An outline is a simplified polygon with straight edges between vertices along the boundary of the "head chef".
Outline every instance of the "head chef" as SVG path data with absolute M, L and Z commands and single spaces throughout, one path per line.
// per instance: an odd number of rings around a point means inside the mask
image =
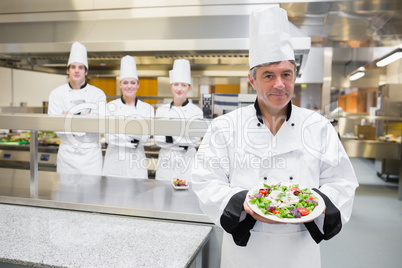
M 296 68 L 293 48 L 288 19 L 286 11 L 278 7 L 273 7 L 260 11 L 254 11 L 250 18 L 250 36 L 249 59 L 250 71 L 248 75 L 249 81 L 253 88 L 257 92 L 258 104 L 263 118 L 266 124 L 271 130 L 274 135 L 284 121 L 280 119 L 286 115 L 288 107 L 294 92 L 294 86 L 296 79 Z
M 86 76 L 88 73 L 88 68 L 87 51 L 85 46 L 78 42 L 74 42 L 72 45 L 69 58 L 67 65 L 67 72 L 69 79 L 70 86 L 74 89 L 80 89 L 86 82 Z
M 321 268 L 321 261 L 319 244 L 323 239 L 327 240 L 338 234 L 344 224 L 349 220 L 353 206 L 354 192 L 358 184 L 353 168 L 335 130 L 323 116 L 310 110 L 291 104 L 296 75 L 292 45 L 286 11 L 276 6 L 265 10 L 253 12 L 250 18 L 250 67 L 249 82 L 257 92 L 255 104 L 243 107 L 214 119 L 205 134 L 197 152 L 198 163 L 194 166 L 192 176 L 192 189 L 198 197 L 201 210 L 215 223 L 224 229 L 222 241 L 221 267 L 288 267 Z M 276 198 L 279 192 L 266 185 L 276 186 L 282 183 L 295 186 L 295 184 L 317 190 L 325 201 L 320 201 L 324 210 L 317 210 L 316 218 L 310 219 L 305 223 L 295 224 L 294 219 L 283 219 L 288 217 L 306 220 L 301 216 L 312 215 L 300 206 L 299 198 L 296 192 L 289 191 L 284 198 Z M 258 197 L 268 201 L 269 205 L 260 210 L 254 201 L 253 192 Z M 285 204 L 289 201 L 296 205 L 291 209 Z M 224 159 L 223 165 L 216 164 L 216 159 Z M 317 152 L 315 148 L 325 148 L 323 153 Z M 292 213 L 285 217 L 283 213 Z

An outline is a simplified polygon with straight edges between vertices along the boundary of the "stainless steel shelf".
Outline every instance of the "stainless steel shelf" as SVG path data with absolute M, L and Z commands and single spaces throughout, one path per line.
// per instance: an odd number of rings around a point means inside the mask
M 365 140 L 360 140 L 342 139 L 342 143 L 349 157 L 358 157 L 378 159 L 395 159 L 402 160 L 402 145 L 399 143 L 392 143 L 379 141 Z
M 131 118 L 119 119 L 104 117 L 85 117 L 63 116 L 52 116 L 45 114 L 0 114 L 0 128 L 5 129 L 10 129 L 44 131 L 94 132 L 103 133 L 138 134 L 158 135 L 167 136 L 178 136 L 201 137 L 205 134 L 211 120 L 205 119 L 190 120 L 168 119 L 170 120 L 156 118 L 148 119 L 137 119 Z
M 358 119 L 377 120 L 391 121 L 400 122 L 402 123 L 402 117 L 388 116 L 378 116 L 360 115 L 348 115 L 346 116 L 332 117 L 328 119 L 344 119 L 348 120 L 349 119 L 353 120 Z

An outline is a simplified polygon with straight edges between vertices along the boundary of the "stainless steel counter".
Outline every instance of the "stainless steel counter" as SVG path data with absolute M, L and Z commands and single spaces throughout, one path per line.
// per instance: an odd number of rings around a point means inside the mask
M 350 139 L 342 138 L 342 143 L 349 157 L 358 157 L 378 159 L 393 159 L 402 160 L 402 147 L 401 143 L 395 143 L 373 140 L 364 140 Z
M 30 145 L 6 145 L 0 144 L 0 168 L 30 169 Z M 57 156 L 58 146 L 38 146 L 38 170 L 56 171 L 57 161 Z
M 188 190 L 177 190 L 173 188 L 170 181 L 162 181 L 151 179 L 132 179 L 100 176 L 78 175 L 60 175 L 54 172 L 38 171 L 38 198 L 30 198 L 30 172 L 26 170 L 6 169 L 0 169 L 0 202 L 45 207 L 55 207 L 67 209 L 125 215 L 129 215 L 150 218 L 175 220 L 206 223 L 211 223 L 207 216 L 199 209 L 198 200 L 191 187 L 191 182 Z
M 100 176 L 78 175 L 70 175 L 64 176 L 54 172 L 38 171 L 38 198 L 32 198 L 30 191 L 30 170 L 0 168 L 0 203 L 36 207 L 55 208 L 63 210 L 70 210 L 115 215 L 121 215 L 159 221 L 178 222 L 199 225 L 211 226 L 212 230 L 209 241 L 206 245 L 202 258 L 203 267 L 219 267 L 221 247 L 221 243 L 223 232 L 221 228 L 214 225 L 209 219 L 199 208 L 197 197 L 190 186 L 188 190 L 177 190 L 173 188 L 170 181 L 162 181 L 151 179 L 132 179 Z
M 402 200 L 402 143 L 395 143 L 373 140 L 362 140 L 348 139 L 342 138 L 342 143 L 349 157 L 358 157 L 378 159 L 397 160 L 401 163 L 399 166 L 399 180 L 398 199 Z

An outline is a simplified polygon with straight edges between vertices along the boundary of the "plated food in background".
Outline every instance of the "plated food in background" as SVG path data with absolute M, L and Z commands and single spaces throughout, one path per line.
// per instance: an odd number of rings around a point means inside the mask
M 38 133 L 38 141 L 39 145 L 59 145 L 60 143 L 60 139 L 55 132 L 47 131 L 41 131 L 39 132 Z
M 30 137 L 29 132 L 27 133 L 9 133 L 7 136 L 0 139 L 0 144 L 11 145 L 20 145 L 29 144 L 29 141 Z
M 187 180 L 182 180 L 178 178 L 177 178 L 172 181 L 172 186 L 176 189 L 187 189 L 189 187 L 188 182 L 185 181 Z
M 0 139 L 0 144 L 9 145 L 28 145 L 30 142 L 30 132 L 25 132 L 27 133 L 10 133 L 6 136 Z M 55 132 L 47 131 L 39 131 L 38 134 L 38 144 L 42 146 L 53 145 L 59 145 L 60 143 L 60 139 Z
M 274 221 L 288 223 L 300 223 L 310 221 L 321 215 L 325 208 L 325 205 L 322 197 L 312 190 L 308 188 L 299 186 L 299 184 L 279 183 L 275 185 L 260 184 L 254 187 L 248 192 L 247 199 L 250 206 L 253 211 L 261 216 Z
M 392 134 L 388 134 L 384 136 L 380 136 L 378 139 L 381 141 L 390 142 L 394 142 L 401 143 L 401 136 L 396 137 Z

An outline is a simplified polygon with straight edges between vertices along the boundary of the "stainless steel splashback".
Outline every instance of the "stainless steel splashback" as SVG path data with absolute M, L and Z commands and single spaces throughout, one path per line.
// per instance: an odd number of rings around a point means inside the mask
M 222 67 L 232 71 L 232 76 L 242 76 L 248 73 L 248 21 L 252 10 L 273 6 L 254 1 L 223 1 L 176 1 L 172 2 L 162 1 L 155 3 L 143 1 L 107 1 L 95 0 L 90 4 L 79 1 L 35 1 L 36 5 L 32 4 L 21 5 L 22 1 L 6 1 L 1 1 L 0 28 L 0 66 L 64 74 L 72 41 L 79 41 L 85 44 L 88 50 L 90 74 L 96 74 L 100 76 L 116 76 L 119 72 L 120 57 L 128 54 L 135 56 L 139 70 L 150 71 L 157 75 L 166 75 L 175 58 L 186 58 L 190 60 L 193 68 L 201 77 L 204 71 L 218 70 Z M 292 24 L 291 29 L 299 74 L 301 75 L 311 45 L 310 38 Z

